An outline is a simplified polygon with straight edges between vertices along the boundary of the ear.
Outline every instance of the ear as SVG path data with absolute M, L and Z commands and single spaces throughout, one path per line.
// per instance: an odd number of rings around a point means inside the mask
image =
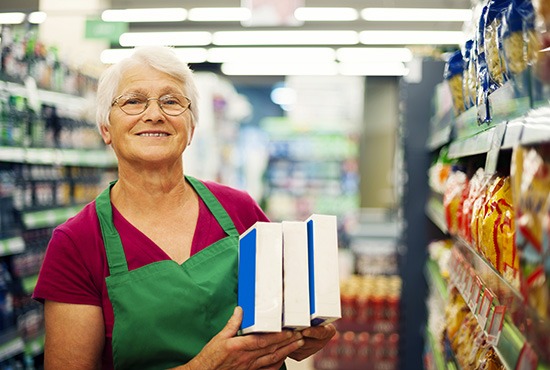
M 195 126 L 193 125 L 191 125 L 191 127 L 188 133 L 188 139 L 187 146 L 189 146 L 191 144 L 195 129 Z
M 100 132 L 104 142 L 106 145 L 110 145 L 112 141 L 111 138 L 111 136 L 109 130 L 109 126 L 104 124 L 101 124 L 100 127 Z

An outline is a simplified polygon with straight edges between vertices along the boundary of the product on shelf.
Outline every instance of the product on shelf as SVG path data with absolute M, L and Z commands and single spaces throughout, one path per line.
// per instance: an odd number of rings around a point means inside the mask
M 511 0 L 499 0 L 501 1 L 490 0 L 487 8 L 484 32 L 484 46 L 487 63 L 487 67 L 489 74 L 489 93 L 493 92 L 503 85 L 508 79 L 507 73 L 502 55 L 502 41 L 501 37 L 502 19 Z
M 550 145 L 542 145 L 534 148 L 517 147 L 514 151 L 511 171 L 514 201 L 516 205 L 517 223 L 516 243 L 519 250 L 521 277 L 521 289 L 529 304 L 533 306 L 541 317 L 547 320 L 550 318 L 550 260 L 547 242 L 548 234 L 543 233 L 544 229 L 548 230 L 547 226 L 543 225 L 544 215 L 548 208 L 550 188 Z
M 464 111 L 465 104 L 464 103 L 464 99 L 462 87 L 463 83 L 464 59 L 461 51 L 457 49 L 451 56 L 446 64 L 445 68 L 444 77 L 448 84 L 450 88 L 453 100 L 453 104 L 454 112 L 457 116 Z
M 453 235 L 457 235 L 461 221 L 462 213 L 462 204 L 464 199 L 464 195 L 467 190 L 468 182 L 468 178 L 465 172 L 455 169 L 449 176 L 445 185 L 445 191 L 443 195 L 443 205 L 445 212 L 445 218 L 449 232 Z

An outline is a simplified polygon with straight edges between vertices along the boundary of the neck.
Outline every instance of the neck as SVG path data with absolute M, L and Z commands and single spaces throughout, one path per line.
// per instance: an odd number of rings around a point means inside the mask
M 164 171 L 128 170 L 119 167 L 119 179 L 111 191 L 111 200 L 117 209 L 121 211 L 125 210 L 132 213 L 146 213 L 163 212 L 167 209 L 173 209 L 175 205 L 184 205 L 188 200 L 194 196 L 194 191 L 185 179 L 182 167 Z

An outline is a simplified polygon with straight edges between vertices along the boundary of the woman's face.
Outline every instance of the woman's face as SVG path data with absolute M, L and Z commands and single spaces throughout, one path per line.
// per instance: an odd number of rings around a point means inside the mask
M 150 100 L 146 110 L 141 114 L 129 115 L 122 111 L 116 104 L 111 108 L 110 117 L 110 126 L 102 126 L 102 136 L 105 143 L 112 145 L 119 162 L 142 165 L 152 164 L 157 166 L 162 163 L 167 164 L 173 161 L 181 161 L 181 155 L 191 139 L 193 132 L 189 108 L 182 115 L 172 116 L 166 114 L 161 110 L 157 100 Z M 181 82 L 169 75 L 147 66 L 137 66 L 129 69 L 124 73 L 116 95 L 138 93 L 155 99 L 168 94 L 176 94 L 185 95 Z

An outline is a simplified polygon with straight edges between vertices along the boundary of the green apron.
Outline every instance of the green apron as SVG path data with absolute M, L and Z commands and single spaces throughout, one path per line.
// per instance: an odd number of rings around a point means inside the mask
M 114 182 L 96 198 L 96 208 L 104 240 L 110 273 L 106 280 L 109 297 L 114 311 L 114 324 L 112 340 L 114 365 L 116 369 L 164 369 L 184 364 L 197 355 L 208 341 L 224 327 L 237 304 L 237 285 L 238 233 L 230 217 L 214 195 L 199 181 L 191 177 L 186 177 L 210 210 L 228 236 L 197 253 L 180 265 L 172 260 L 158 261 L 129 272 L 119 234 L 113 225 L 110 198 L 110 189 Z

